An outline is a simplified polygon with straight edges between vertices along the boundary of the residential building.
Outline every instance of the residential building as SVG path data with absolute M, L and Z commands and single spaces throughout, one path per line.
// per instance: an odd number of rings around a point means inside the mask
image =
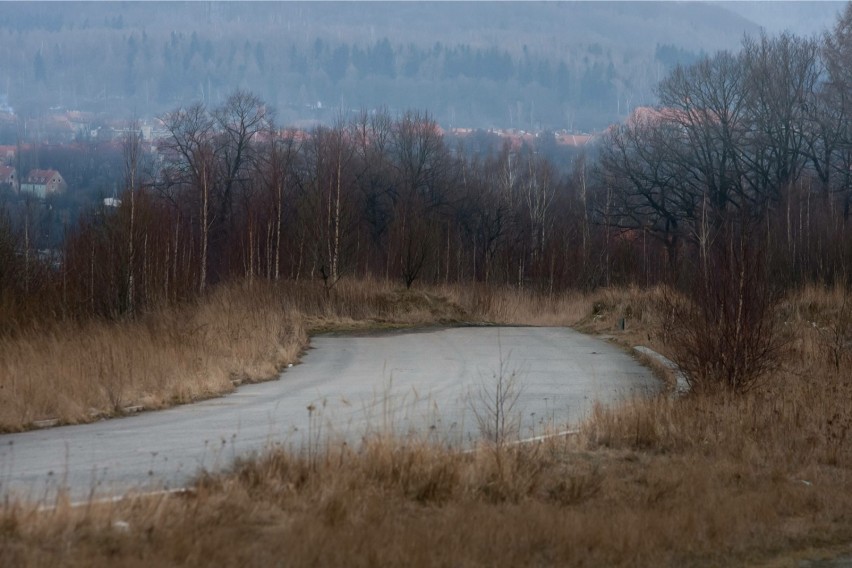
M 21 192 L 30 192 L 41 198 L 43 198 L 50 194 L 64 191 L 67 189 L 67 185 L 58 171 L 54 170 L 31 170 L 27 177 L 23 181 L 20 186 Z
M 0 165 L 0 188 L 5 188 L 14 190 L 18 190 L 18 184 L 17 173 L 14 167 Z

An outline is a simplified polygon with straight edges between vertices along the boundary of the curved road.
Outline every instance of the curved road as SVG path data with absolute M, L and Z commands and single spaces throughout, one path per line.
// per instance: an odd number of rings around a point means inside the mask
M 520 436 L 538 435 L 548 423 L 561 427 L 576 424 L 590 411 L 595 401 L 606 403 L 660 388 L 650 372 L 616 347 L 566 328 L 503 328 L 479 327 L 406 331 L 376 334 L 315 337 L 301 364 L 285 371 L 277 381 L 243 386 L 228 396 L 157 412 L 84 425 L 61 427 L 0 436 L 0 494 L 50 502 L 58 487 L 67 487 L 75 500 L 91 495 L 106 496 L 132 491 L 185 486 L 202 468 L 211 472 L 230 465 L 235 457 L 253 454 L 273 445 L 304 447 L 305 442 L 336 438 L 356 441 L 370 431 L 415 432 L 449 443 L 464 444 L 480 435 L 473 408 L 484 409 L 482 393 L 493 394 L 497 375 L 515 376 L 521 390 L 514 410 L 521 416 Z

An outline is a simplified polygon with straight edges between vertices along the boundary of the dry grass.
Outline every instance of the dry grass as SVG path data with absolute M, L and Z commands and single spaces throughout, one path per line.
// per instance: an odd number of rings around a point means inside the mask
M 848 468 L 813 464 L 806 472 L 808 485 L 781 464 L 721 455 L 707 446 L 669 452 L 590 448 L 586 439 L 560 439 L 504 449 L 498 458 L 492 448 L 464 455 L 433 445 L 374 440 L 356 451 L 337 445 L 318 458 L 277 452 L 257 461 L 238 465 L 232 475 L 201 479 L 190 495 L 128 498 L 122 502 L 72 508 L 64 504 L 42 513 L 23 505 L 8 505 L 0 511 L 0 564 L 11 566 L 81 565 L 298 566 L 686 566 L 731 566 L 789 558 L 798 551 L 827 547 L 852 540 L 852 477 Z
M 575 295 L 552 299 L 531 299 L 518 292 L 477 289 L 470 291 L 450 287 L 421 291 L 402 290 L 385 281 L 341 281 L 329 297 L 317 283 L 245 283 L 222 286 L 193 303 L 159 309 L 135 321 L 58 325 L 9 338 L 0 337 L 0 432 L 30 428 L 37 420 L 58 419 L 60 423 L 79 423 L 120 414 L 128 407 L 161 408 L 228 393 L 240 382 L 274 379 L 287 364 L 296 363 L 311 334 L 317 332 L 425 325 L 494 322 L 528 324 L 536 323 L 573 324 L 587 311 L 586 299 Z
M 486 446 L 466 455 L 430 442 L 375 439 L 356 449 L 335 444 L 319 454 L 273 452 L 256 461 L 238 464 L 232 474 L 202 478 L 188 495 L 127 499 L 122 502 L 71 508 L 65 504 L 41 513 L 32 505 L 10 502 L 0 507 L 0 565 L 183 565 L 262 566 L 272 565 L 421 566 L 721 566 L 744 565 L 798 566 L 800 560 L 852 553 L 852 375 L 834 366 L 832 350 L 845 291 L 810 288 L 788 298 L 779 311 L 791 334 L 781 369 L 757 389 L 738 396 L 720 394 L 632 401 L 617 409 L 598 408 L 579 436 L 520 446 Z M 360 326 L 376 310 L 384 310 L 370 324 L 399 322 L 405 313 L 424 322 L 436 317 L 429 305 L 465 318 L 524 323 L 575 323 L 630 345 L 645 337 L 665 351 L 664 319 L 654 312 L 656 293 L 636 290 L 601 292 L 585 298 L 530 300 L 511 292 L 484 294 L 445 289 L 388 300 L 389 290 L 376 293 L 384 299 L 348 312 L 342 306 L 313 316 L 316 323 L 338 321 Z M 619 318 L 627 319 L 627 331 L 612 333 Z
M 462 287 L 456 286 L 444 286 L 437 289 L 440 294 L 458 305 L 464 306 L 472 313 L 481 315 L 494 323 L 509 324 L 551 326 L 573 325 L 587 316 L 594 301 L 594 297 L 572 291 L 553 296 L 533 294 L 529 292 L 512 288 L 488 288 L 473 286 Z
M 219 394 L 233 389 L 232 379 L 239 377 L 258 379 L 271 376 L 284 364 L 295 360 L 307 340 L 298 314 L 290 313 L 283 305 L 268 309 L 276 300 L 271 291 L 255 290 L 250 295 L 235 288 L 218 291 L 197 304 L 147 314 L 139 321 L 123 323 L 90 322 L 73 328 L 59 327 L 0 342 L 0 430 L 20 429 L 35 420 L 53 418 L 72 423 L 90 420 L 94 416 L 120 413 L 125 406 L 135 405 L 157 408 Z
M 0 431 L 23 430 L 37 420 L 56 418 L 63 423 L 77 423 L 121 413 L 124 407 L 139 405 L 153 409 L 219 395 L 233 390 L 236 382 L 274 379 L 282 368 L 297 361 L 312 332 L 363 327 L 430 324 L 462 320 L 463 310 L 427 293 L 402 293 L 381 282 L 341 282 L 334 295 L 328 299 L 320 287 L 308 284 L 245 284 L 220 287 L 196 303 L 158 310 L 132 322 L 89 322 L 81 325 L 57 326 L 13 338 L 0 339 Z

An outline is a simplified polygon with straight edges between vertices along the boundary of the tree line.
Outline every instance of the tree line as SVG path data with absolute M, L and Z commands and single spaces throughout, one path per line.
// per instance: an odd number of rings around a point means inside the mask
M 788 35 L 747 39 L 738 53 L 720 52 L 674 69 L 659 85 L 659 107 L 637 111 L 627 122 L 611 127 L 594 148 L 575 156 L 569 168 L 553 162 L 542 149 L 547 141 L 477 150 L 447 138 L 429 113 L 364 112 L 308 131 L 277 128 L 271 108 L 253 92 L 235 91 L 219 107 L 197 102 L 160 116 L 166 136 L 151 155 L 135 131 L 123 140 L 124 189 L 117 208 L 97 207 L 68 229 L 60 254 L 46 257 L 31 245 L 31 227 L 6 217 L 0 224 L 0 299 L 7 328 L 38 313 L 62 317 L 125 316 L 158 304 L 191 299 L 224 280 L 306 280 L 323 287 L 331 298 L 340 279 L 354 277 L 387 278 L 406 286 L 444 283 L 513 286 L 541 294 L 614 285 L 666 282 L 711 294 L 741 315 L 746 283 L 849 282 L 852 245 L 850 226 L 852 147 L 849 89 L 852 78 L 852 9 L 847 9 L 834 31 L 821 41 Z
M 659 107 L 635 114 L 629 122 L 610 129 L 602 142 L 599 163 L 603 193 L 598 194 L 598 210 L 604 212 L 610 226 L 647 233 L 664 246 L 671 271 L 678 271 L 684 261 L 693 263 L 709 279 L 712 251 L 725 243 L 723 236 L 734 227 L 745 232 L 752 245 L 760 241 L 776 276 L 783 281 L 829 281 L 849 277 L 852 156 L 851 102 L 849 97 L 852 75 L 852 11 L 848 8 L 835 30 L 821 41 L 787 35 L 746 39 L 738 53 L 720 52 L 689 66 L 677 68 L 658 85 Z
M 308 131 L 277 129 L 270 109 L 255 94 L 236 90 L 222 106 L 210 108 L 200 102 L 162 115 L 166 135 L 155 154 L 148 153 L 135 129 L 123 141 L 124 187 L 118 207 L 95 207 L 68 229 L 60 252 L 42 261 L 31 234 L 38 231 L 27 220 L 6 218 L 5 237 L 0 242 L 8 260 L 0 277 L 8 312 L 49 309 L 53 313 L 75 317 L 93 315 L 115 317 L 166 301 L 178 301 L 203 294 L 210 285 L 234 278 L 279 280 L 283 278 L 313 280 L 331 294 L 341 278 L 366 276 L 394 279 L 409 287 L 419 282 L 438 283 L 481 282 L 555 288 L 596 280 L 585 267 L 584 255 L 591 255 L 591 222 L 582 203 L 586 196 L 533 145 L 517 148 L 506 144 L 490 152 L 476 152 L 449 143 L 430 114 L 410 111 L 395 117 L 386 112 L 362 112 L 358 117 Z M 577 237 L 588 241 L 582 250 L 572 250 Z
M 723 387 L 733 391 L 746 391 L 776 368 L 784 337 L 780 300 L 785 289 L 807 283 L 850 286 L 852 282 L 852 209 L 852 132 L 850 91 L 852 75 L 852 7 L 850 3 L 832 31 L 820 40 L 786 35 L 745 39 L 738 53 L 720 52 L 687 66 L 678 67 L 658 85 L 659 107 L 635 114 L 628 122 L 610 129 L 601 145 L 596 209 L 610 229 L 651 235 L 665 252 L 668 281 L 680 286 L 685 296 L 666 295 L 664 313 L 671 315 L 669 340 L 679 366 L 695 389 Z

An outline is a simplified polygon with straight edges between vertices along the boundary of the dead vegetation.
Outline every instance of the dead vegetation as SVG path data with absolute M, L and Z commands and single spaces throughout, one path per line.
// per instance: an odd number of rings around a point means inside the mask
M 71 507 L 65 502 L 40 512 L 35 504 L 6 502 L 0 509 L 0 564 L 9 566 L 80 565 L 224 565 L 371 565 L 538 566 L 542 565 L 631 566 L 799 565 L 797 561 L 852 553 L 852 378 L 834 363 L 845 290 L 810 287 L 784 299 L 774 314 L 790 334 L 777 371 L 744 394 L 723 391 L 631 401 L 618 409 L 599 408 L 578 435 L 518 446 L 485 443 L 474 453 L 460 453 L 441 443 L 381 438 L 367 440 L 360 448 L 334 444 L 306 453 L 273 452 L 257 460 L 237 464 L 231 474 L 201 478 L 188 494 L 128 498 L 120 502 Z M 348 309 L 317 304 L 311 326 L 330 321 L 398 323 L 406 313 L 412 322 L 432 321 L 436 297 L 466 316 L 501 321 L 581 321 L 588 331 L 606 332 L 625 345 L 645 340 L 664 352 L 669 346 L 657 311 L 660 291 L 612 290 L 573 299 L 523 299 L 512 292 L 474 294 L 446 289 L 404 298 L 405 308 L 386 298 L 400 293 L 382 290 L 372 306 L 360 287 L 352 290 Z M 270 301 L 255 294 L 259 306 Z
M 424 325 L 445 325 L 489 322 L 562 325 L 576 322 L 585 311 L 586 300 L 578 295 L 555 298 L 527 298 L 522 292 L 452 287 L 418 290 L 400 290 L 384 280 L 340 281 L 330 296 L 316 283 L 240 283 L 215 288 L 201 298 L 177 306 L 163 307 L 127 321 L 89 320 L 83 323 L 55 323 L 22 333 L 0 337 L 0 431 L 23 430 L 40 420 L 58 419 L 60 423 L 79 423 L 121 414 L 127 407 L 161 408 L 228 393 L 239 383 L 273 379 L 289 364 L 296 363 L 311 333 Z
M 734 457 L 701 445 L 668 452 L 596 448 L 593 441 L 556 439 L 540 444 L 507 448 L 498 462 L 490 449 L 464 455 L 431 445 L 374 440 L 356 451 L 338 445 L 317 459 L 277 452 L 255 462 L 239 464 L 232 475 L 202 479 L 189 495 L 130 498 L 118 503 L 73 508 L 63 505 L 45 512 L 19 505 L 4 507 L 0 540 L 0 563 L 12 566 L 44 566 L 60 561 L 73 565 L 187 565 L 256 566 L 379 565 L 530 566 L 551 565 L 628 566 L 741 565 L 781 558 L 790 553 L 849 542 L 852 479 L 847 468 L 814 464 L 804 472 L 782 462 L 765 463 L 757 456 Z

